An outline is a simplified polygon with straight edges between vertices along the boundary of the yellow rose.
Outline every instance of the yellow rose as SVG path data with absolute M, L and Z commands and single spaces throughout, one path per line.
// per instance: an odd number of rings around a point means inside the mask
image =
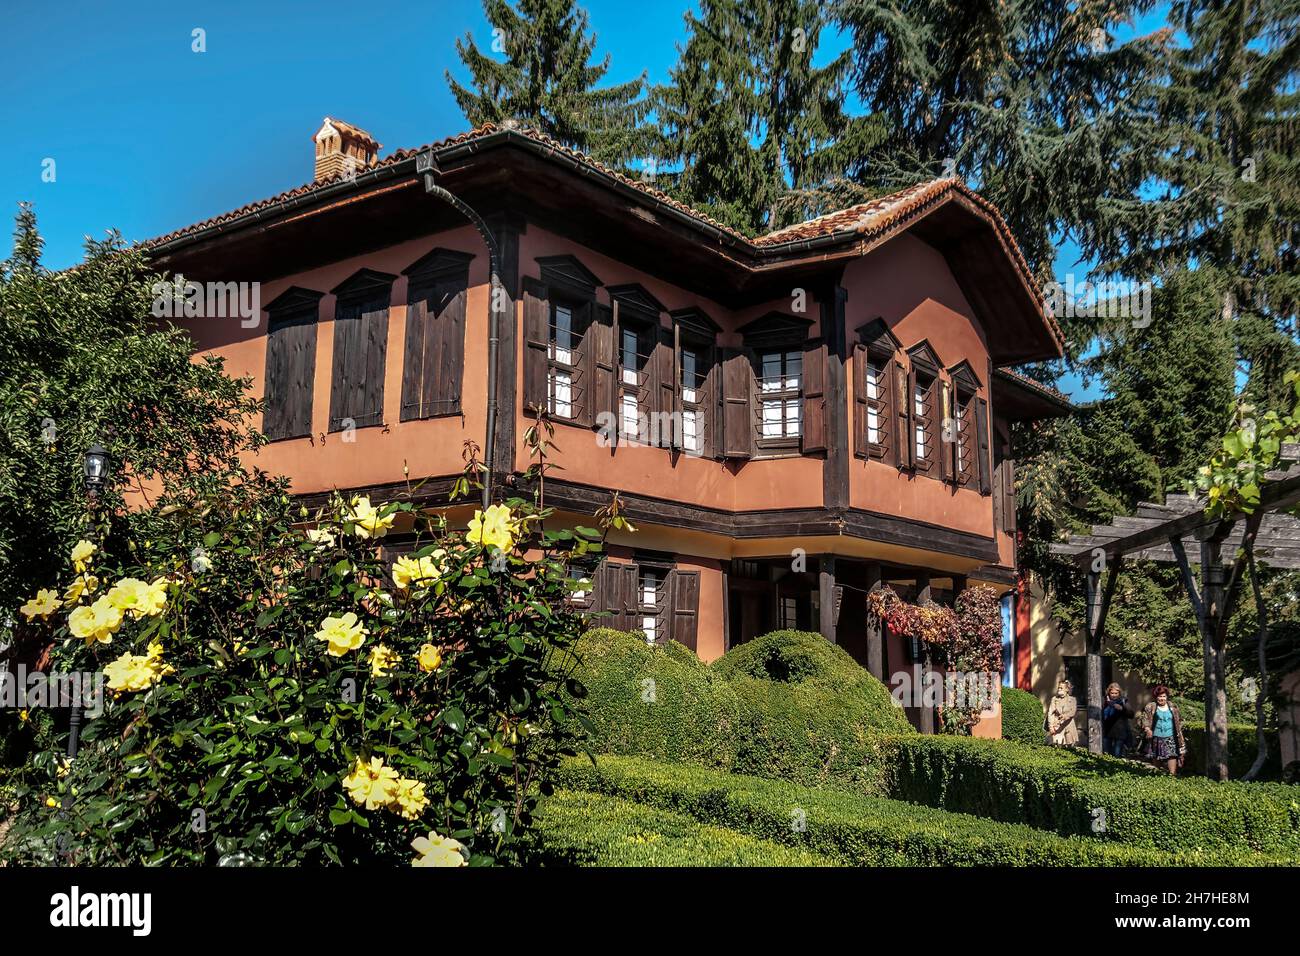
M 407 820 L 416 820 L 429 804 L 429 800 L 424 791 L 424 783 L 419 781 L 405 778 L 400 778 L 397 782 L 391 808 Z
M 130 691 L 138 691 L 145 690 L 152 686 L 163 676 L 174 672 L 174 668 L 161 661 L 162 647 L 157 643 L 151 643 L 148 647 L 146 655 L 136 655 L 125 653 L 104 668 L 108 688 L 118 694 Z
M 420 669 L 425 672 L 434 672 L 441 666 L 442 660 L 440 649 L 431 644 L 427 643 L 422 645 L 418 653 L 418 665 Z
M 410 845 L 420 855 L 410 864 L 415 867 L 459 867 L 466 866 L 467 862 L 462 852 L 465 848 L 457 840 L 440 836 L 434 831 L 430 831 L 426 837 L 416 837 Z
M 68 620 L 69 629 L 73 636 L 83 639 L 87 645 L 97 642 L 110 643 L 113 635 L 119 628 L 123 619 L 122 611 L 109 600 L 108 596 L 103 596 L 89 606 L 79 606 L 70 613 Z
M 469 543 L 498 548 L 503 551 L 509 551 L 514 545 L 515 524 L 513 516 L 509 508 L 504 505 L 496 504 L 489 507 L 486 513 L 476 510 L 468 528 L 466 538 Z
M 93 593 L 98 589 L 99 579 L 93 574 L 86 572 L 75 578 L 64 593 L 65 607 L 71 607 L 79 603 L 82 597 Z
M 160 578 L 148 584 L 138 579 L 128 577 L 121 580 L 110 589 L 107 596 L 110 603 L 124 613 L 135 619 L 159 614 L 166 606 L 166 581 Z
M 356 613 L 348 612 L 339 617 L 326 617 L 315 635 L 318 640 L 328 641 L 327 652 L 332 656 L 341 657 L 349 651 L 359 648 L 369 632 L 359 623 Z
M 391 571 L 395 587 L 404 590 L 419 583 L 436 581 L 443 573 L 439 559 L 446 554 L 445 549 L 436 549 L 431 555 L 418 558 L 403 556 L 397 559 Z
M 30 621 L 39 616 L 43 620 L 48 618 L 60 605 L 59 597 L 56 591 L 49 589 L 40 589 L 35 597 L 31 599 L 20 608 L 20 612 Z
M 372 506 L 367 496 L 353 497 L 350 505 L 351 511 L 349 518 L 354 524 L 354 533 L 361 539 L 383 538 L 391 528 L 395 518 L 395 512 L 380 518 L 378 509 Z
M 77 573 L 82 573 L 86 570 L 89 560 L 98 550 L 96 544 L 84 539 L 79 541 L 74 547 L 71 553 L 71 558 L 75 569 Z
M 399 657 L 397 653 L 383 644 L 379 644 L 371 649 L 369 660 L 373 677 L 382 677 L 398 663 Z
M 351 774 L 344 778 L 343 784 L 350 798 L 356 803 L 370 810 L 391 804 L 397 789 L 398 776 L 395 770 L 385 765 L 382 757 L 372 757 L 368 763 L 358 758 Z

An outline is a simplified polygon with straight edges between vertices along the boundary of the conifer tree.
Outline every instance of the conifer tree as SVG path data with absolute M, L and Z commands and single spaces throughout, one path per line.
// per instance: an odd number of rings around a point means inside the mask
M 841 101 L 849 64 L 847 52 L 819 68 L 812 64 L 826 20 L 823 5 L 811 0 L 701 0 L 699 15 L 686 13 L 688 36 L 667 84 L 656 91 L 656 107 L 664 137 L 664 160 L 682 168 L 669 179 L 682 199 L 743 230 L 757 233 L 825 211 L 826 187 L 842 175 L 852 155 L 874 143 L 875 121 L 847 115 Z
M 1295 335 L 1300 292 L 1297 241 L 1300 237 L 1300 160 L 1297 156 L 1300 109 L 1300 8 L 1291 0 L 1180 0 L 1171 6 L 1171 27 L 1181 30 L 1187 39 L 1170 48 L 1168 76 L 1152 84 L 1144 98 L 1162 135 L 1155 152 L 1154 190 L 1137 191 L 1117 206 L 1111 249 L 1116 267 L 1132 274 L 1166 275 L 1184 267 L 1212 273 L 1219 286 L 1223 311 L 1234 320 L 1237 352 L 1249 375 L 1248 396 L 1263 407 L 1289 411 L 1290 399 L 1280 377 L 1300 361 Z
M 472 77 L 470 87 L 460 84 L 447 70 L 446 79 L 462 112 L 473 126 L 516 119 L 602 161 L 616 166 L 647 155 L 655 137 L 652 129 L 644 125 L 649 108 L 646 76 L 613 86 L 598 86 L 609 70 L 610 56 L 594 63 L 596 41 L 586 11 L 569 0 L 484 0 L 484 10 L 494 36 L 489 51 L 483 52 L 470 34 L 456 41 L 457 52 Z
M 1157 135 L 1136 94 L 1160 73 L 1164 34 L 1117 43 L 1116 31 L 1151 4 L 1149 0 L 1015 0 L 994 4 L 950 0 L 837 0 L 834 16 L 853 37 L 853 84 L 864 105 L 882 119 L 888 136 L 853 169 L 856 181 L 876 189 L 893 189 L 936 176 L 957 174 L 1000 208 L 1032 266 L 1046 278 L 1059 239 L 1075 238 L 1090 258 L 1109 227 L 1107 199 L 1129 195 L 1139 187 L 1150 168 L 1148 143 Z

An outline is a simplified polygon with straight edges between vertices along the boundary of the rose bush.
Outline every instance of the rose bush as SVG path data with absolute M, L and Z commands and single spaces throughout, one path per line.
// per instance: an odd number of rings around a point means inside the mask
M 424 866 L 509 861 L 558 760 L 575 752 L 572 701 L 584 692 L 567 674 L 582 620 L 566 600 L 576 585 L 567 571 L 602 547 L 598 529 L 546 530 L 546 513 L 519 499 L 476 513 L 467 534 L 406 499 L 378 505 L 360 497 L 308 514 L 275 483 L 258 474 L 212 498 L 200 496 L 115 515 L 66 557 L 66 578 L 37 593 L 23 609 L 26 629 L 46 634 L 54 669 L 103 671 L 109 691 L 102 715 L 86 719 L 78 756 L 69 763 L 55 747 L 33 752 L 17 787 L 18 807 L 0 852 L 14 862 L 101 864 L 305 864 L 383 862 Z M 400 558 L 383 548 L 399 532 L 404 540 Z

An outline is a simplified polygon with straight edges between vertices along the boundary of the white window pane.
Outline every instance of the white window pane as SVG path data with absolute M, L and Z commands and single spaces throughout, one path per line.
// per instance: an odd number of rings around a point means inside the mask
M 548 393 L 551 413 L 563 417 L 572 417 L 572 385 L 570 373 L 561 371 L 553 370 L 548 377 Z
M 868 441 L 872 443 L 880 443 L 881 439 L 879 416 L 879 412 L 876 407 L 867 405 L 867 421 Z
M 764 438 L 774 438 L 782 436 L 782 402 L 778 400 L 764 400 L 762 407 L 762 433 Z
M 693 388 L 684 387 L 682 397 L 684 403 L 698 403 L 697 390 Z
M 878 400 L 881 396 L 881 370 L 877 367 L 873 365 L 868 365 L 866 379 L 866 393 L 869 400 Z
M 786 428 L 785 432 L 787 436 L 798 436 L 801 432 L 801 416 L 802 402 L 797 399 L 791 399 L 786 402 L 785 414 Z
M 701 445 L 699 431 L 699 412 L 688 409 L 683 411 L 683 439 L 684 447 L 689 451 L 701 451 Z
M 621 407 L 621 429 L 624 434 L 637 435 L 639 423 L 637 398 L 635 394 L 623 393 Z

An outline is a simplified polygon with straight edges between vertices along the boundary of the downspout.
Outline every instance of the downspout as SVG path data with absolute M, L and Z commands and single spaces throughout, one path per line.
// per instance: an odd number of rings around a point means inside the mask
M 496 238 L 481 215 L 461 199 L 435 183 L 440 171 L 434 158 L 433 151 L 429 150 L 418 155 L 416 159 L 416 172 L 423 175 L 425 192 L 444 200 L 472 223 L 478 231 L 488 249 L 490 274 L 488 313 L 487 317 L 489 333 L 486 434 L 484 448 L 484 478 L 482 486 L 482 508 L 485 513 L 491 502 L 491 489 L 495 466 L 495 433 L 497 413 L 497 371 L 499 344 L 499 327 L 497 319 L 500 284 L 499 275 L 499 251 Z

